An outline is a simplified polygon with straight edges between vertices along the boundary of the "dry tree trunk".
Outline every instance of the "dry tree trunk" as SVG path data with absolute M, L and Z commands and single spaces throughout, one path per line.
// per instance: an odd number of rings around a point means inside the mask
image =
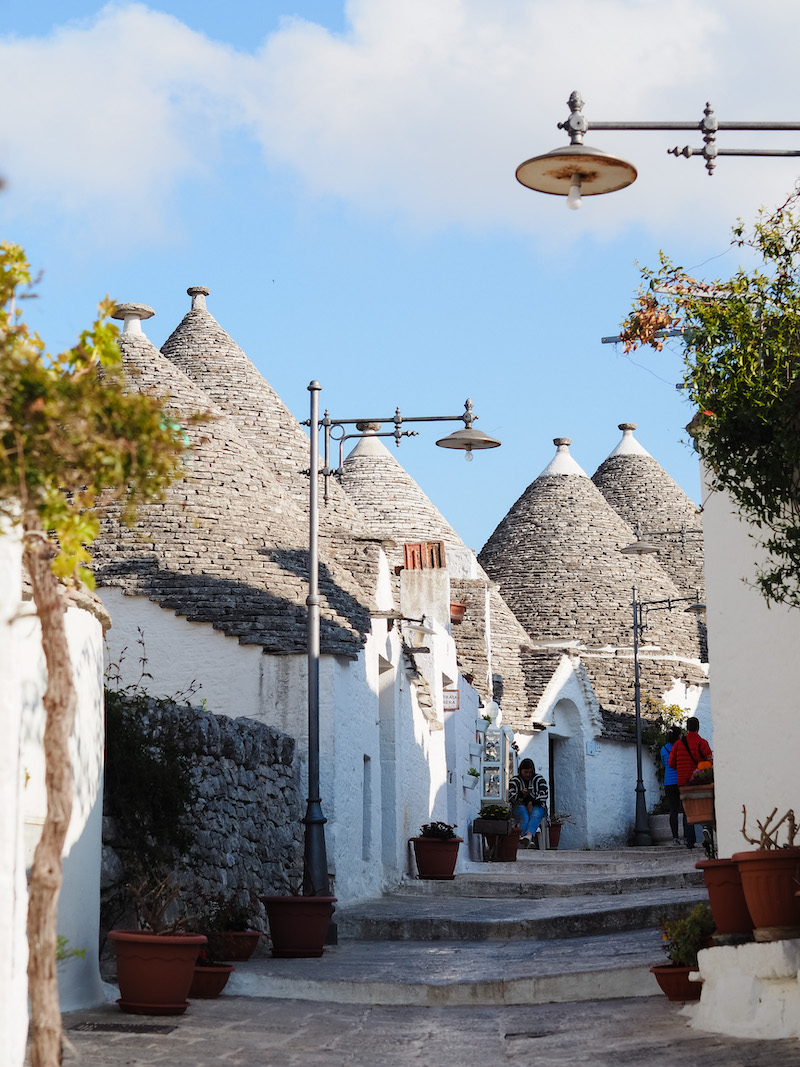
M 68 744 L 75 718 L 77 702 L 65 626 L 66 606 L 51 568 L 53 550 L 37 520 L 26 516 L 24 559 L 30 575 L 33 597 L 41 627 L 41 639 L 47 667 L 47 685 L 43 700 L 46 716 L 43 746 L 44 750 L 47 809 L 41 838 L 35 852 L 30 883 L 27 928 L 29 948 L 28 976 L 31 1011 L 31 1067 L 57 1067 L 61 1062 L 62 1029 L 56 969 L 58 899 L 62 882 L 62 854 L 72 810 L 73 782 Z

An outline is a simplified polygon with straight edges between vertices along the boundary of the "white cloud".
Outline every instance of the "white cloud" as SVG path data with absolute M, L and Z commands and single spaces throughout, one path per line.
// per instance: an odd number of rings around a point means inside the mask
M 126 218 L 137 231 L 155 233 L 164 223 L 181 183 L 214 174 L 221 135 L 244 126 L 262 145 L 267 159 L 292 168 L 310 194 L 340 197 L 364 210 L 401 217 L 418 226 L 508 227 L 539 234 L 565 230 L 561 204 L 518 187 L 512 173 L 521 160 L 567 141 L 555 124 L 567 116 L 566 98 L 575 87 L 584 92 L 588 120 L 700 120 L 706 99 L 711 99 L 720 119 L 797 119 L 795 6 L 788 0 L 762 0 L 756 17 L 746 0 L 674 0 L 669 6 L 643 0 L 421 0 L 349 0 L 350 33 L 338 36 L 302 19 L 288 20 L 256 54 L 242 54 L 142 5 L 109 5 L 91 22 L 65 26 L 43 40 L 0 38 L 0 92 L 16 104 L 0 116 L 0 163 L 11 182 L 5 210 Z M 776 202 L 791 186 L 798 168 L 793 162 L 720 160 L 714 179 L 706 178 L 701 161 L 667 158 L 666 146 L 700 143 L 700 133 L 592 134 L 586 139 L 636 161 L 641 180 L 623 194 L 586 202 L 578 228 L 604 233 L 637 220 L 688 228 L 717 221 L 723 230 L 736 214 L 750 215 L 760 202 Z M 800 146 L 800 135 L 774 133 L 758 141 L 771 147 Z M 720 145 L 736 147 L 753 142 L 733 133 L 720 136 Z

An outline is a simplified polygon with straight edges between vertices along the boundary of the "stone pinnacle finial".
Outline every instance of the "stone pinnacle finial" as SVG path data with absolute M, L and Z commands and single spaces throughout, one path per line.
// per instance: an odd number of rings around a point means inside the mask
M 557 446 L 560 451 L 564 451 L 568 449 L 568 448 L 571 443 L 571 438 L 567 437 L 559 437 L 554 439 L 553 438 L 553 443 Z
M 141 325 L 142 320 L 150 319 L 155 314 L 152 307 L 139 303 L 128 302 L 116 305 L 111 317 L 124 321 L 123 334 L 135 334 L 144 335 Z
M 637 428 L 637 424 L 630 422 L 626 422 L 624 423 L 618 424 L 618 428 L 624 432 L 627 431 L 635 431 Z
M 192 299 L 191 310 L 206 310 L 206 302 L 205 297 L 210 294 L 210 288 L 203 286 L 192 286 L 187 289 L 187 293 Z

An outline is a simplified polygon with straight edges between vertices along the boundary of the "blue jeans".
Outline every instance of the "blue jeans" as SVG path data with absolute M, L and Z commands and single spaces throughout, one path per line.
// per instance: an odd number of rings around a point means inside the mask
M 515 805 L 513 809 L 513 815 L 515 819 L 521 826 L 523 835 L 527 834 L 534 835 L 538 829 L 542 819 L 546 813 L 546 809 L 542 806 L 534 805 L 530 813 L 526 805 Z

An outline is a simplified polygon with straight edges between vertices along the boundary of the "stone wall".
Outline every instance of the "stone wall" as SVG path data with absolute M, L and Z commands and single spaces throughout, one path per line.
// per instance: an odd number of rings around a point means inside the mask
M 187 821 L 194 833 L 194 844 L 175 870 L 176 880 L 185 887 L 184 896 L 194 904 L 220 896 L 233 899 L 239 904 L 256 903 L 255 925 L 266 930 L 263 908 L 257 899 L 261 894 L 298 892 L 302 876 L 302 813 L 294 740 L 267 725 L 242 716 L 236 719 L 162 701 L 149 701 L 141 720 L 157 746 L 159 734 L 168 729 L 177 740 L 180 751 L 190 757 L 192 778 L 198 796 Z M 113 818 L 104 817 L 103 871 L 102 886 L 104 901 L 111 901 L 124 876 L 125 847 Z M 121 924 L 109 910 L 109 919 L 114 926 Z

